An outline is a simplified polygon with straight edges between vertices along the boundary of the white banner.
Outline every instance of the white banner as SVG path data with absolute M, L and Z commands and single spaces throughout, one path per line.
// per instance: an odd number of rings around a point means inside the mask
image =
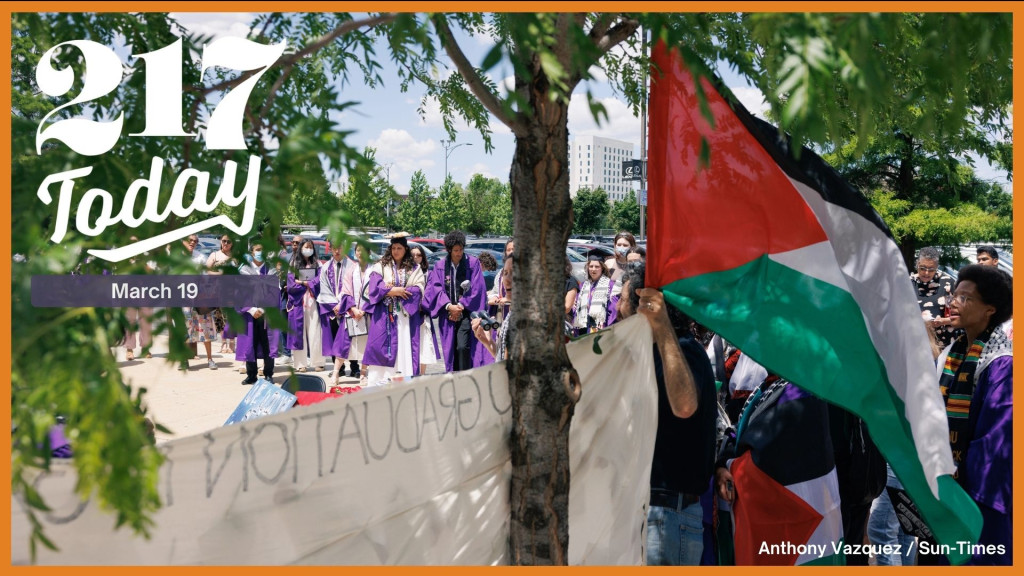
M 74 496 L 75 473 L 70 463 L 55 463 L 52 473 L 40 477 L 36 485 L 53 511 L 39 514 L 47 535 L 61 551 L 39 550 L 38 564 L 91 565 L 335 565 L 503 565 L 507 560 L 510 466 L 508 447 L 511 407 L 504 364 L 461 373 L 423 377 L 392 387 L 369 390 L 160 445 L 167 458 L 161 470 L 159 487 L 164 506 L 157 512 L 151 540 L 136 537 L 127 529 L 114 530 L 115 517 Z M 584 385 L 570 431 L 571 480 L 569 506 L 571 564 L 640 564 L 642 559 L 641 528 L 645 519 L 657 416 L 651 333 L 646 321 L 638 317 L 569 345 L 569 353 Z M 12 564 L 29 564 L 29 524 L 18 497 L 12 500 Z

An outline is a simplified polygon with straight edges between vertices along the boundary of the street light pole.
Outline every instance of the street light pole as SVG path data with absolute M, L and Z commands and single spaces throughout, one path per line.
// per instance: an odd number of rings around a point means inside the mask
M 448 160 L 452 152 L 457 148 L 461 146 L 471 146 L 473 143 L 462 143 L 456 144 L 454 140 L 446 140 L 442 139 L 440 141 L 445 150 L 445 183 L 448 178 Z
M 386 195 L 387 193 L 386 208 L 386 224 L 387 232 L 391 232 L 391 214 L 390 216 L 392 202 L 390 186 L 390 170 L 394 163 L 390 162 L 386 164 L 377 164 L 377 166 L 384 170 L 386 175 L 387 188 Z

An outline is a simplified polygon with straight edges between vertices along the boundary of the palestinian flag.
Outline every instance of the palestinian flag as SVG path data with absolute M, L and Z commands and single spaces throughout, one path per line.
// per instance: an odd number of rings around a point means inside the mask
M 844 564 L 842 519 L 838 482 L 831 440 L 828 433 L 828 407 L 822 400 L 791 384 L 782 381 L 758 386 L 741 417 L 735 455 L 730 464 L 737 496 L 733 509 L 735 517 L 735 556 L 737 565 L 840 565 Z
M 903 259 L 887 227 L 865 199 L 806 147 L 794 160 L 786 137 L 736 104 L 730 105 L 707 78 L 700 80 L 714 124 L 713 128 L 701 112 L 693 78 L 675 55 L 660 45 L 654 49 L 650 101 L 648 285 L 663 287 L 666 299 L 731 342 L 768 369 L 824 399 L 859 415 L 942 545 L 977 540 L 982 520 L 976 505 L 951 477 L 954 470 L 944 406 L 938 388 L 928 340 Z M 703 137 L 710 147 L 710 166 L 698 166 Z M 950 562 L 961 563 L 968 558 L 954 546 Z

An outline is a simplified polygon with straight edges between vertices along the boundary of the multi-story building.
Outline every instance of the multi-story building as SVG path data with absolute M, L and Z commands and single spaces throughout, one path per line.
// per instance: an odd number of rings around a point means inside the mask
M 579 189 L 602 189 L 607 193 L 610 202 L 622 200 L 632 188 L 633 183 L 622 181 L 622 162 L 634 159 L 634 143 L 596 136 L 579 136 L 571 140 L 569 148 L 570 176 L 570 193 L 573 198 Z

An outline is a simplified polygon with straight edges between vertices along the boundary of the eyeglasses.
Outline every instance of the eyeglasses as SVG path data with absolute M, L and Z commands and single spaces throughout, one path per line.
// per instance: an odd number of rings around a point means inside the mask
M 974 298 L 967 296 L 963 294 L 953 294 L 950 299 L 951 303 L 955 303 L 959 306 L 963 305 L 974 300 Z
M 197 244 L 199 240 L 195 239 L 188 239 L 187 242 L 189 244 Z
M 932 267 L 918 266 L 917 269 L 919 272 L 930 273 L 935 272 L 937 271 L 937 267 Z

